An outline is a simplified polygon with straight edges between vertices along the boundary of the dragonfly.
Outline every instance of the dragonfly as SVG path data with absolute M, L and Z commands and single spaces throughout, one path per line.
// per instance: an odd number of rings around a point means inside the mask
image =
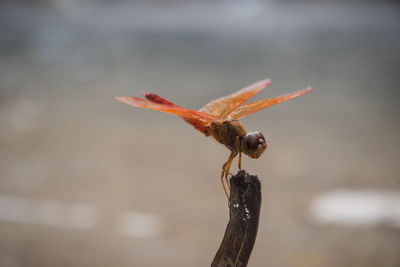
M 181 118 L 207 137 L 210 136 L 230 150 L 230 154 L 227 160 L 222 166 L 222 172 L 220 177 L 222 186 L 227 197 L 229 199 L 230 186 L 228 180 L 232 163 L 235 157 L 238 156 L 238 169 L 241 170 L 242 153 L 254 159 L 259 158 L 267 148 L 266 140 L 263 134 L 257 131 L 249 132 L 240 121 L 240 119 L 271 106 L 308 93 L 314 89 L 311 87 L 279 96 L 256 101 L 245 104 L 245 102 L 259 93 L 271 83 L 271 79 L 264 79 L 248 86 L 230 95 L 216 99 L 208 103 L 199 110 L 194 110 L 185 108 L 163 98 L 154 93 L 146 92 L 141 93 L 145 99 L 129 96 L 116 96 L 115 99 L 132 106 L 159 111 L 175 115 Z

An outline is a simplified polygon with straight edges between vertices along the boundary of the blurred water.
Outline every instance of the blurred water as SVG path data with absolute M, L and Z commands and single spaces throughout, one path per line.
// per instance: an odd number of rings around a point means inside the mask
M 339 224 L 353 226 L 367 226 L 385 224 L 395 227 L 400 227 L 400 194 L 389 192 L 382 192 L 362 190 L 354 191 L 336 189 L 332 192 L 329 192 L 322 195 L 315 200 L 311 207 L 311 212 L 318 221 L 329 224 Z
M 255 114 L 243 120 L 249 130 L 259 130 L 266 136 L 269 149 L 259 160 L 244 159 L 244 168 L 262 178 L 263 202 L 259 234 L 249 266 L 397 266 L 400 262 L 399 230 L 389 223 L 344 227 L 340 224 L 322 224 L 309 214 L 313 201 L 330 190 L 343 189 L 353 198 L 358 189 L 398 194 L 399 188 L 399 76 L 400 19 L 398 5 L 390 2 L 278 2 L 274 1 L 218 2 L 45 1 L 38 5 L 1 3 L 0 8 L 0 261 L 0 266 L 201 266 L 209 265 L 222 239 L 228 216 L 226 200 L 218 179 L 219 169 L 229 154 L 225 148 L 205 138 L 179 119 L 159 113 L 131 108 L 113 100 L 114 95 L 138 95 L 142 91 L 153 91 L 185 107 L 196 109 L 213 99 L 267 77 L 272 79 L 272 85 L 256 98 L 270 97 L 309 86 L 316 86 L 316 91 L 289 102 Z M 339 196 L 339 211 L 351 207 L 350 200 Z M 335 211 L 322 207 L 323 214 L 332 217 Z

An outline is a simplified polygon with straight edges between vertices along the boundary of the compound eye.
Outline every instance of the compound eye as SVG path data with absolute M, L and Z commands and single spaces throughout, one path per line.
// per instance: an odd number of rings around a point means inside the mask
M 263 152 L 266 148 L 266 144 L 264 136 L 261 133 L 257 132 L 250 132 L 252 133 L 248 133 L 243 137 L 243 141 L 241 146 L 242 152 L 243 152 L 247 155 L 252 158 L 258 158 Z
M 256 133 L 248 133 L 247 135 L 246 133 L 245 139 L 247 146 L 250 149 L 255 149 L 258 145 L 258 140 L 259 138 Z
M 246 140 L 248 143 L 249 144 L 254 144 L 257 140 L 258 136 L 257 138 L 256 134 L 252 133 L 250 133 L 246 135 Z

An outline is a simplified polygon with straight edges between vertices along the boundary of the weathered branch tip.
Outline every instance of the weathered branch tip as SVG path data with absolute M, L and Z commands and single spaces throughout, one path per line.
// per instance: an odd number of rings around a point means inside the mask
M 261 204 L 261 185 L 258 177 L 249 174 L 242 170 L 232 177 L 230 179 L 231 190 L 229 203 L 230 217 L 223 240 L 211 265 L 211 267 L 242 267 L 247 266 L 255 241 L 257 233 L 259 221 L 259 216 Z

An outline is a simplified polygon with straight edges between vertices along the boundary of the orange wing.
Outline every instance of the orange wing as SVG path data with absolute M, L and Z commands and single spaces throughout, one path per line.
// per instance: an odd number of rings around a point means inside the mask
M 142 92 L 142 95 L 147 99 L 154 103 L 166 105 L 172 107 L 176 107 L 183 108 L 161 97 L 156 94 L 147 92 Z
M 150 101 L 142 99 L 136 97 L 124 96 L 116 96 L 115 99 L 121 102 L 128 104 L 132 106 L 155 110 L 156 110 L 172 114 L 180 117 L 190 124 L 203 133 L 207 136 L 209 135 L 209 126 L 211 122 L 215 119 L 211 114 L 204 113 L 199 111 L 192 110 L 181 107 L 154 94 L 150 93 L 144 93 L 145 97 L 149 99 Z
M 313 90 L 314 88 L 309 87 L 307 89 L 290 93 L 280 96 L 262 100 L 257 101 L 241 106 L 237 109 L 232 112 L 229 116 L 230 119 L 239 119 L 246 116 L 268 107 L 288 100 L 307 93 Z
M 224 97 L 219 98 L 210 102 L 200 109 L 200 111 L 211 114 L 219 119 L 224 119 L 236 109 L 249 99 L 261 91 L 269 85 L 271 81 L 268 79 L 266 79 L 255 83 L 232 94 Z

